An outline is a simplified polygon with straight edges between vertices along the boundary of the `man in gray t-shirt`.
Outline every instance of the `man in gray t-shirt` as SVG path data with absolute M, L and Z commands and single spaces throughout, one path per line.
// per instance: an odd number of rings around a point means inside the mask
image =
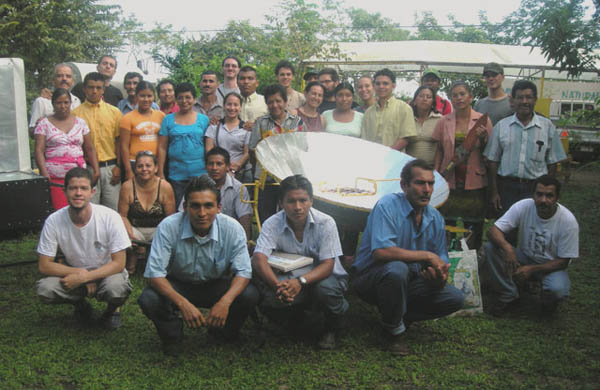
M 485 65 L 484 67 L 483 74 L 486 85 L 488 89 L 488 97 L 479 100 L 474 107 L 475 111 L 482 113 L 487 113 L 493 125 L 494 125 L 500 120 L 514 113 L 510 103 L 510 98 L 502 88 L 502 83 L 504 79 L 503 69 L 501 65 L 492 62 Z

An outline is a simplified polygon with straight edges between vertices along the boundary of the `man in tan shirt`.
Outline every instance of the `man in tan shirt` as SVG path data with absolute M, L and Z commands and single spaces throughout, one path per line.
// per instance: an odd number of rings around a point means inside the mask
M 293 89 L 291 85 L 294 79 L 294 67 L 290 62 L 286 60 L 282 60 L 276 65 L 275 70 L 275 75 L 277 79 L 278 83 L 286 89 L 287 97 L 287 109 L 291 111 L 291 110 L 295 110 L 304 104 L 305 98 L 303 94 Z

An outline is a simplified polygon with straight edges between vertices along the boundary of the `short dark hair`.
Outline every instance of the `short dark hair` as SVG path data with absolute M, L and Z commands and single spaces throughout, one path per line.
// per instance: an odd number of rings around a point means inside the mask
M 216 197 L 217 204 L 221 204 L 221 196 L 220 191 L 217 186 L 213 179 L 206 174 L 191 178 L 185 188 L 184 192 L 184 196 L 186 201 L 190 198 L 190 194 L 193 192 L 210 191 L 214 193 Z
M 160 91 L 160 89 L 163 85 L 168 84 L 169 84 L 174 88 L 175 88 L 175 84 L 173 80 L 169 79 L 164 79 L 160 81 L 157 86 L 157 91 Z
M 152 153 L 153 152 L 148 150 L 144 150 L 138 152 L 135 157 L 135 164 L 133 165 L 137 164 L 138 160 L 143 157 L 150 157 L 153 161 L 156 166 L 157 162 L 157 158 L 156 154 Z
M 413 173 L 413 168 L 420 168 L 429 171 L 434 171 L 433 166 L 424 160 L 420 159 L 414 159 L 407 163 L 403 168 L 401 172 L 401 183 L 409 184 L 414 176 Z
M 117 67 L 117 59 L 116 57 L 112 55 L 106 54 L 107 55 L 102 55 L 99 59 L 97 63 L 97 65 L 99 65 L 101 64 L 103 59 L 106 58 L 111 58 L 115 63 L 115 70 Z
M 374 76 L 373 75 L 373 80 L 377 80 L 375 79 L 380 76 L 385 76 L 389 78 L 395 85 L 396 81 L 396 77 L 394 73 L 389 69 L 387 68 L 383 68 L 376 72 Z
M 554 186 L 556 190 L 556 194 L 557 198 L 559 197 L 561 189 L 561 184 L 559 180 L 554 177 L 547 174 L 542 176 L 541 176 L 535 180 L 533 188 L 534 193 L 536 189 L 538 184 L 541 184 L 545 186 L 553 185 Z
M 318 81 L 312 81 L 307 84 L 304 89 L 304 93 L 308 93 L 314 86 L 318 86 L 318 87 L 322 88 L 323 91 L 325 91 L 325 88 L 323 84 L 322 84 Z
M 229 59 L 233 59 L 237 62 L 238 66 L 238 68 L 241 68 L 241 61 L 236 57 L 232 55 L 227 55 L 222 61 L 222 68 L 224 65 L 226 60 Z
M 522 80 L 517 80 L 513 85 L 511 92 L 511 95 L 514 99 L 516 96 L 516 92 L 519 90 L 531 89 L 534 93 L 534 97 L 537 98 L 537 89 L 536 85 L 532 82 L 528 80 L 526 80 L 520 79 Z
M 223 106 L 224 106 L 229 97 L 233 96 L 237 98 L 239 101 L 241 106 L 243 100 L 242 96 L 238 93 L 234 91 L 231 92 L 227 93 L 223 99 Z
M 431 87 L 424 85 L 422 85 L 417 88 L 409 105 L 412 107 L 414 116 L 415 115 L 416 117 L 418 113 L 417 114 L 416 101 L 417 97 L 421 91 L 426 89 L 430 91 L 432 94 L 432 103 L 431 112 L 435 112 L 436 113 L 438 112 L 436 106 L 436 95 L 435 91 Z
M 217 146 L 215 146 L 207 152 L 205 154 L 205 163 L 207 163 L 210 156 L 217 155 L 223 156 L 226 165 L 230 165 L 230 153 L 225 149 L 221 147 Z
M 136 87 L 136 94 L 138 94 L 142 91 L 148 89 L 152 91 L 154 95 L 154 89 L 153 84 L 148 81 L 142 80 L 141 80 Z
M 470 87 L 465 81 L 461 80 L 456 80 L 452 85 L 449 90 L 450 95 L 451 95 L 453 90 L 458 87 L 462 86 L 463 87 L 467 90 L 468 93 L 472 95 L 471 89 Z
M 343 82 L 339 84 L 338 84 L 335 89 L 334 91 L 334 95 L 337 95 L 338 92 L 345 89 L 349 90 L 352 94 L 353 96 L 354 94 L 354 90 L 353 86 L 349 83 L 347 82 Z
M 303 77 L 304 81 L 307 81 L 311 79 L 312 78 L 318 78 L 318 73 L 313 71 L 309 71 L 305 73 Z
M 251 66 L 247 65 L 241 67 L 239 72 L 238 75 L 238 79 L 240 74 L 240 73 L 245 72 L 253 72 L 257 77 L 257 72 L 255 68 Z
M 176 98 L 180 93 L 187 92 L 191 92 L 195 99 L 197 95 L 195 86 L 191 83 L 187 82 L 182 82 L 176 86 L 174 91 Z
M 215 71 L 208 69 L 201 73 L 200 78 L 202 79 L 203 76 L 208 75 L 212 75 L 216 76 L 216 77 L 218 81 L 218 75 Z
M 106 81 L 106 77 L 102 74 L 98 72 L 89 72 L 84 78 L 83 84 L 84 86 L 85 87 L 89 81 L 100 81 L 104 82 Z
M 91 186 L 93 180 L 91 172 L 88 169 L 80 167 L 74 167 L 67 172 L 64 179 L 64 189 L 66 190 L 72 178 L 85 178 L 89 180 Z
M 54 90 L 54 91 L 51 98 L 51 102 L 53 103 L 61 96 L 66 95 L 69 99 L 69 101 L 73 100 L 71 98 L 70 92 L 66 89 L 62 88 L 58 88 Z
M 321 70 L 320 70 L 318 74 L 319 78 L 322 74 L 323 75 L 327 74 L 331 76 L 332 81 L 336 82 L 339 81 L 339 76 L 336 70 L 332 68 L 325 68 Z
M 307 178 L 300 174 L 295 174 L 286 178 L 280 183 L 279 190 L 278 198 L 279 202 L 283 202 L 285 196 L 289 191 L 296 190 L 305 190 L 308 194 L 311 200 L 313 197 L 313 188 L 311 182 Z
M 295 70 L 294 67 L 291 62 L 290 62 L 286 60 L 282 60 L 278 62 L 274 70 L 275 75 L 279 75 L 278 74 L 281 68 L 287 68 L 291 70 L 292 74 L 295 74 Z
M 263 91 L 265 102 L 267 102 L 268 97 L 269 97 L 276 94 L 280 94 L 280 95 L 285 102 L 287 102 L 287 94 L 286 89 L 282 86 L 278 84 L 274 84 L 267 86 Z
M 124 82 L 123 80 L 124 85 L 128 80 L 135 78 L 139 78 L 139 82 L 143 81 L 143 77 L 140 73 L 136 72 L 127 72 L 124 77 Z

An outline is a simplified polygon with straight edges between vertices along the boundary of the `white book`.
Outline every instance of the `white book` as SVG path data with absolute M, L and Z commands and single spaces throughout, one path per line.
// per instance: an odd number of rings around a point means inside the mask
M 313 264 L 313 259 L 302 255 L 285 253 L 283 252 L 272 252 L 268 259 L 269 265 L 274 269 L 281 272 L 287 272 L 295 270 Z

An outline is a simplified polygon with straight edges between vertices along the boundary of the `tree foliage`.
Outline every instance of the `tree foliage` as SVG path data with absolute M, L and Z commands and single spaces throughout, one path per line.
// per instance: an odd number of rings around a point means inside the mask
M 384 17 L 379 13 L 370 13 L 363 9 L 351 8 L 345 12 L 349 20 L 349 24 L 343 37 L 344 41 L 356 42 L 387 41 L 399 41 L 408 40 L 410 35 L 409 31 L 396 27 L 391 19 Z

